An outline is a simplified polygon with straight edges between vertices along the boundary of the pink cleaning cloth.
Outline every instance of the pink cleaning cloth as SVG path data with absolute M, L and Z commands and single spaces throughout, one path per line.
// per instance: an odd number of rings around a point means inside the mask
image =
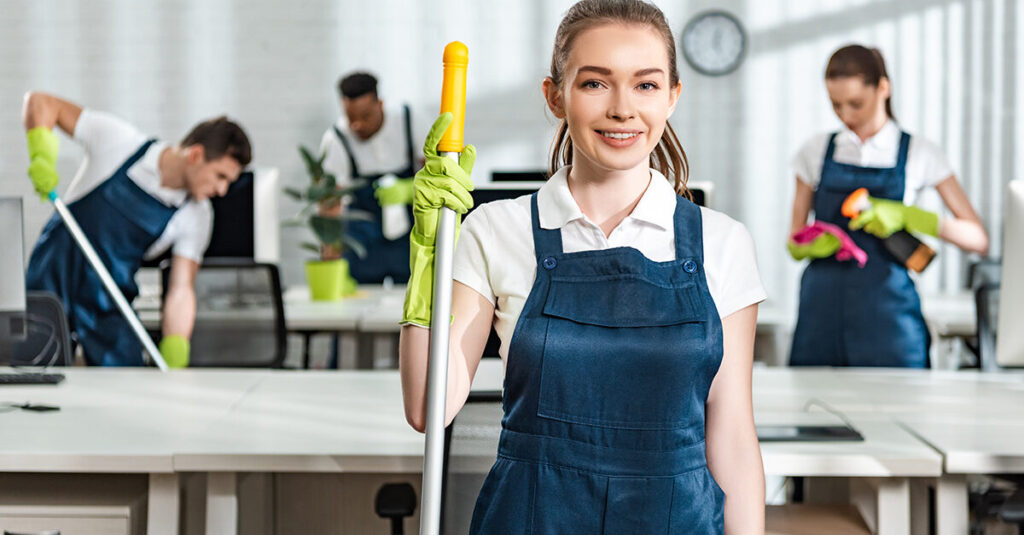
M 855 243 L 844 230 L 837 226 L 829 223 L 819 221 L 815 221 L 794 234 L 791 239 L 798 244 L 806 244 L 811 242 L 824 233 L 828 233 L 838 237 L 842 245 L 835 255 L 836 259 L 840 261 L 856 260 L 859 267 L 863 268 L 867 261 L 867 255 L 865 251 L 859 247 Z

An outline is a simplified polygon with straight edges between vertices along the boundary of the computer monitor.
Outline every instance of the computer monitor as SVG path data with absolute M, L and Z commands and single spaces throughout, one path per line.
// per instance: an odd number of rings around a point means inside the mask
M 1003 240 L 1002 262 L 996 347 L 996 361 L 1000 366 L 1013 367 L 1024 367 L 1024 331 L 1021 327 L 1024 323 L 1024 180 L 1016 180 L 1009 183 L 1007 190 L 1007 200 Z
M 503 199 L 512 199 L 534 193 L 544 184 L 544 180 L 535 180 L 531 181 L 504 181 L 476 184 L 472 194 L 474 201 L 474 207 L 486 202 Z M 710 207 L 711 193 L 713 189 L 713 183 L 704 181 L 690 181 L 687 185 L 693 197 L 693 201 L 700 206 Z
M 257 262 L 276 263 L 280 261 L 279 246 L 279 221 L 277 215 L 278 169 L 268 168 L 243 172 L 223 197 L 211 199 L 214 215 L 211 239 L 204 258 L 220 258 L 251 259 Z
M 474 208 L 488 202 L 506 199 L 514 199 L 524 195 L 529 195 L 537 191 L 544 183 L 543 181 L 507 181 L 505 182 L 496 182 L 475 184 L 474 189 L 471 193 L 474 201 Z
M 543 170 L 519 170 L 513 171 L 506 170 L 502 171 L 492 171 L 491 178 L 491 182 L 544 182 L 548 177 L 547 171 Z
M 24 339 L 26 335 L 26 324 L 25 319 L 26 307 L 23 218 L 22 211 L 22 199 L 18 197 L 1 197 L 0 202 L 0 229 L 4 229 L 2 241 L 4 254 L 0 254 L 0 340 L 7 341 Z
M 688 181 L 687 186 L 693 197 L 693 202 L 697 205 L 710 208 L 711 206 L 710 202 L 711 200 L 713 188 L 713 183 L 706 181 Z

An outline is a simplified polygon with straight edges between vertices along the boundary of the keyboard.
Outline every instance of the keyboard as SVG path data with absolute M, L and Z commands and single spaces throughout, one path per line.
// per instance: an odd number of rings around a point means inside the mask
M 63 381 L 65 377 L 62 373 L 25 372 L 5 372 L 0 374 L 0 386 L 9 385 L 55 385 Z

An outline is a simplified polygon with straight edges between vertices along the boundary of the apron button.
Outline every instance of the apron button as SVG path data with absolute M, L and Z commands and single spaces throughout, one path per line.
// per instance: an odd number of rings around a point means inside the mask
M 696 263 L 692 260 L 687 260 L 683 265 L 683 270 L 688 273 L 692 274 L 697 271 L 697 267 Z
M 549 270 L 554 269 L 557 265 L 557 260 L 553 257 L 548 257 L 542 260 L 542 264 L 544 268 Z

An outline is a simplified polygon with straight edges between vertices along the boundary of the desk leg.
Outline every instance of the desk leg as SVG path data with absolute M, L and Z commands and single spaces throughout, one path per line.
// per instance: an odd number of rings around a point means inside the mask
M 147 524 L 147 534 L 152 535 L 178 535 L 179 529 L 179 476 L 175 473 L 152 473 L 149 477 Z
M 878 535 L 893 535 L 909 533 L 911 528 L 910 509 L 911 502 L 910 497 L 910 485 L 907 478 L 883 478 L 878 483 L 877 507 L 878 517 Z
M 237 474 L 233 472 L 210 472 L 207 477 L 206 535 L 236 535 L 238 531 L 238 513 Z
M 876 535 L 904 535 L 910 533 L 911 524 L 910 517 L 910 484 L 907 478 L 850 478 L 850 502 L 856 507 L 867 524 Z
M 945 474 L 936 481 L 936 535 L 961 535 L 969 532 L 969 515 L 968 492 L 966 480 L 966 476 L 959 474 Z
M 931 480 L 919 478 L 911 479 L 910 486 L 910 491 L 911 535 L 928 535 L 931 522 L 931 513 L 929 505 L 929 494 Z

